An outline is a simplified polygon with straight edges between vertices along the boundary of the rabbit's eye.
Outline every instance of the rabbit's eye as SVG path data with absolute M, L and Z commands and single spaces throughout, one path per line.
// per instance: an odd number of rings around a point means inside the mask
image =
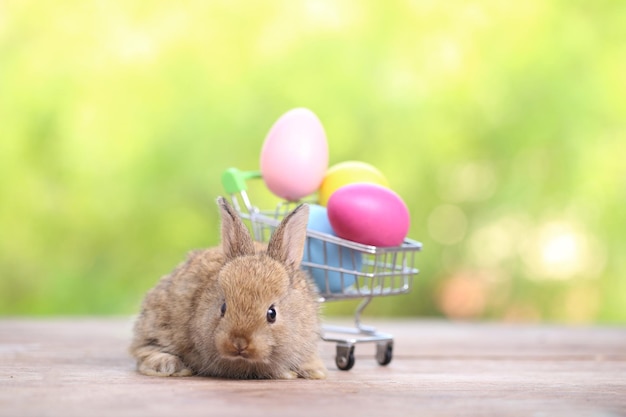
M 220 311 L 221 316 L 222 318 L 225 314 L 226 310 L 226 303 L 223 303 L 221 306 Z
M 276 320 L 277 313 L 275 308 L 274 305 L 271 305 L 269 309 L 267 311 L 267 315 L 266 315 L 268 323 L 274 323 Z

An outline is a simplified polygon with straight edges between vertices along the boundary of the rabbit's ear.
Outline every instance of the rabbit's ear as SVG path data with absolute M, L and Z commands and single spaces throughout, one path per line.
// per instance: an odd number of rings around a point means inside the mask
M 232 259 L 241 256 L 255 254 L 254 244 L 250 234 L 238 215 L 224 197 L 218 197 L 217 202 L 220 208 L 222 222 L 221 225 L 221 233 L 222 247 L 227 259 Z
M 304 204 L 299 206 L 284 218 L 272 235 L 268 244 L 268 255 L 273 258 L 283 263 L 294 270 L 298 269 L 302 260 L 304 249 L 309 211 L 308 205 Z

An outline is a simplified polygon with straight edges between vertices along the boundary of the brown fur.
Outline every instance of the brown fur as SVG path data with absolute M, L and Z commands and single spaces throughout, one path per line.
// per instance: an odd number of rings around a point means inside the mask
M 306 274 L 299 268 L 305 242 L 308 206 L 300 206 L 284 219 L 274 233 L 267 246 L 254 242 L 236 213 L 224 198 L 218 198 L 222 219 L 222 247 L 191 252 L 186 260 L 147 293 L 136 323 L 131 352 L 136 359 L 139 372 L 147 375 L 166 376 L 185 376 L 195 374 L 231 378 L 326 378 L 326 369 L 316 352 L 319 338 L 319 307 L 316 290 Z M 267 322 L 267 312 L 272 305 L 277 313 L 275 323 Z M 226 311 L 222 318 L 221 307 L 226 302 Z

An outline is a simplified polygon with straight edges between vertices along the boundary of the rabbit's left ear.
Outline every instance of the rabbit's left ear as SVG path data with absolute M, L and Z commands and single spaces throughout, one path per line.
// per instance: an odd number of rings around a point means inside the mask
M 218 197 L 217 202 L 220 208 L 222 221 L 221 230 L 222 247 L 227 259 L 233 259 L 240 256 L 251 255 L 255 253 L 254 243 L 248 230 L 245 226 L 236 212 L 224 197 Z
M 267 252 L 269 256 L 285 265 L 293 270 L 299 269 L 303 256 L 309 212 L 309 208 L 307 204 L 302 204 L 285 217 L 274 232 L 268 244 Z

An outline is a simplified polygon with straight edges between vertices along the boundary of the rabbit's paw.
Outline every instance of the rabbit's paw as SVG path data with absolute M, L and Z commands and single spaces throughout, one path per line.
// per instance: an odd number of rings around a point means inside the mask
M 321 359 L 315 357 L 308 362 L 304 364 L 297 370 L 297 374 L 302 378 L 309 379 L 326 379 L 327 374 L 327 370 Z
M 288 371 L 286 371 L 278 376 L 278 379 L 288 379 L 286 380 L 297 379 L 298 377 L 298 373 L 290 370 Z
M 138 369 L 139 372 L 145 375 L 152 376 L 189 376 L 193 375 L 192 370 L 186 366 L 179 357 L 168 353 L 160 352 L 154 352 L 148 356 L 139 364 Z

